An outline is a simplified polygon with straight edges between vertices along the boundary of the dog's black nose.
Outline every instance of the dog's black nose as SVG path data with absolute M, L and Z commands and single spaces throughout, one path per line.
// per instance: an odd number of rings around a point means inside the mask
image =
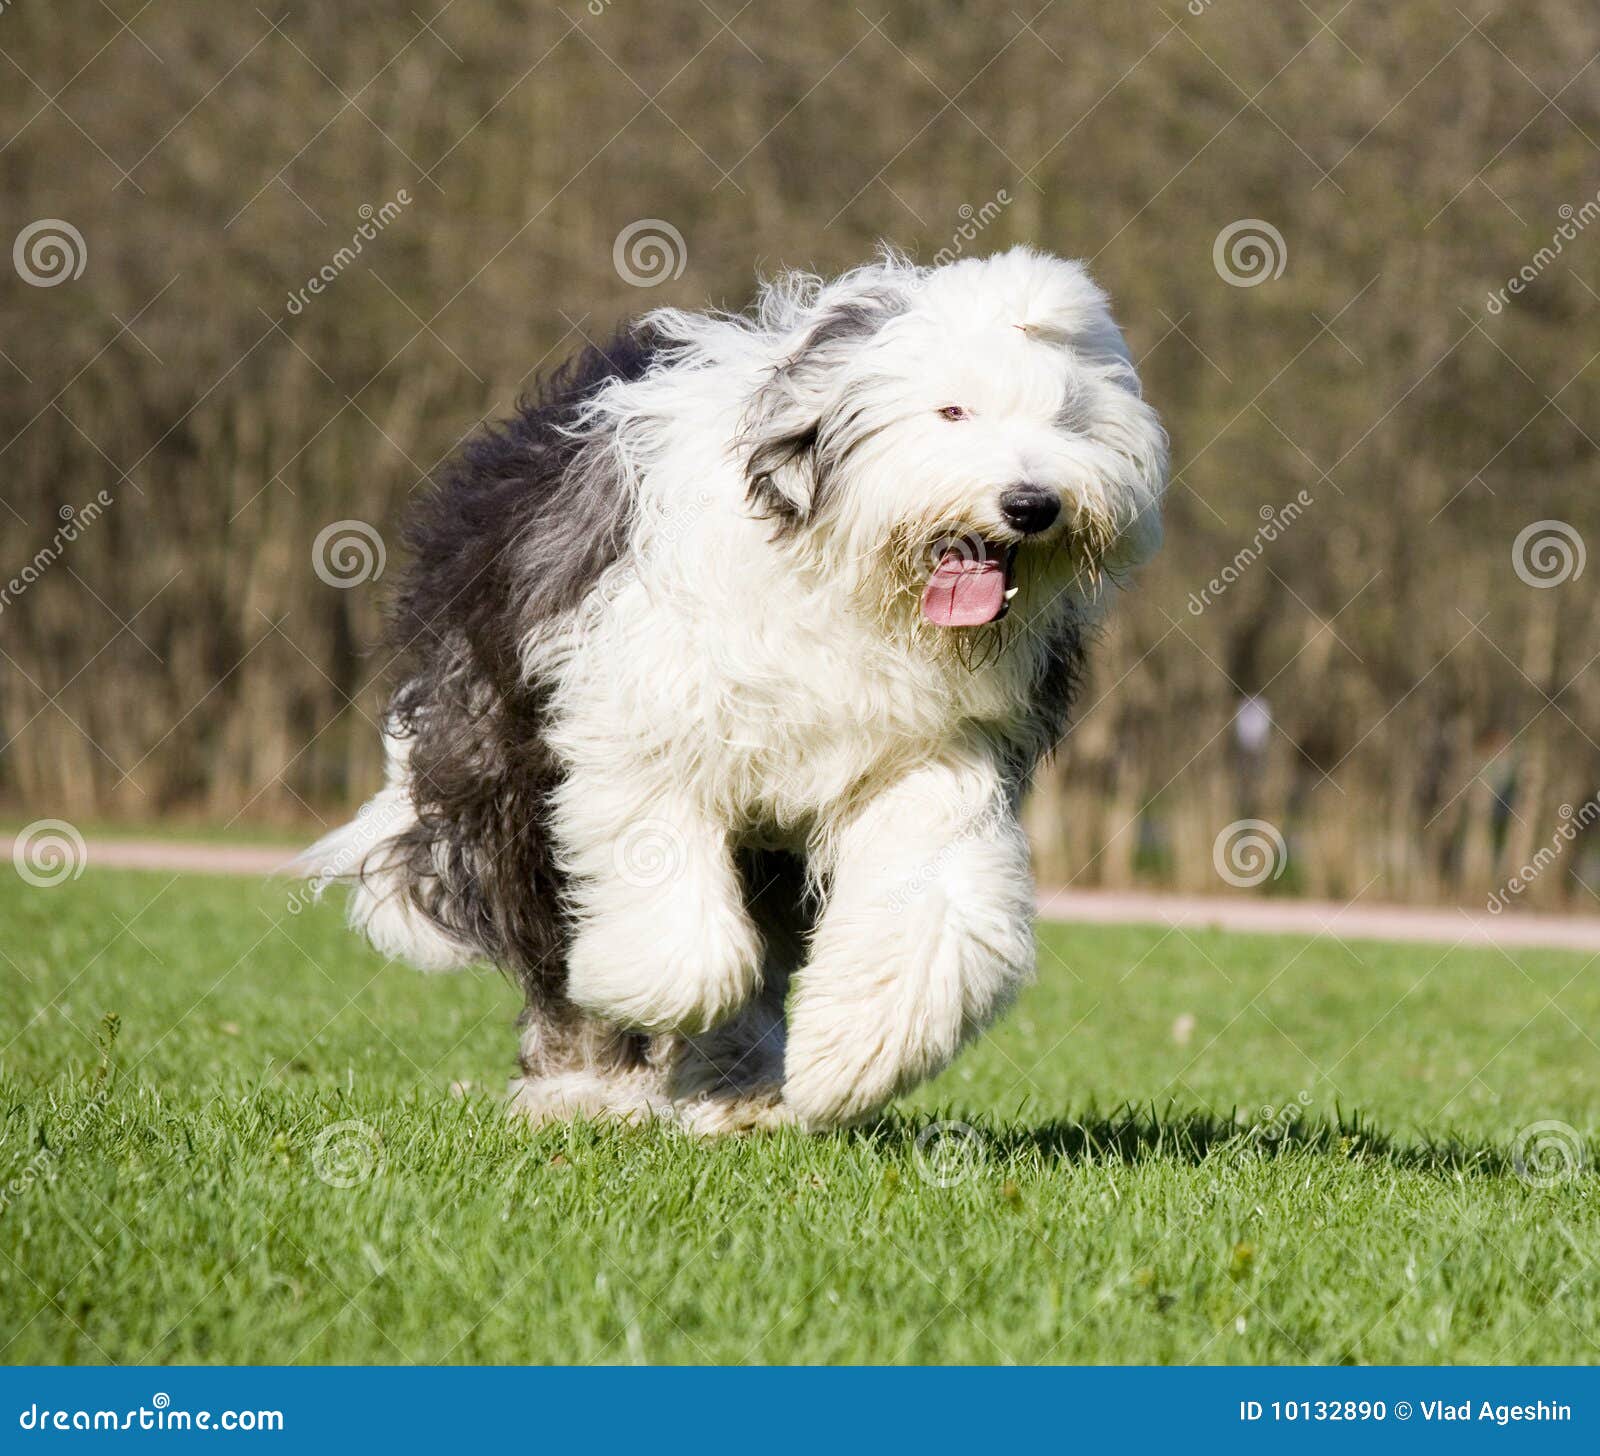
M 1018 530 L 1027 534 L 1034 534 L 1045 530 L 1057 520 L 1061 510 L 1061 502 L 1056 492 L 1048 488 L 1032 484 L 1021 484 L 1007 488 L 999 498 L 1000 509 L 1008 523 Z

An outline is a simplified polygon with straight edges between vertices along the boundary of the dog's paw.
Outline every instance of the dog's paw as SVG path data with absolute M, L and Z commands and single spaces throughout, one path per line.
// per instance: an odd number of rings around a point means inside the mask
M 784 1088 L 784 1103 L 793 1121 L 808 1131 L 823 1132 L 852 1126 L 877 1114 L 894 1097 L 895 1089 L 891 1086 L 835 1085 L 824 1076 L 802 1072 L 787 1079 Z
M 795 1111 L 784 1101 L 781 1087 L 772 1086 L 733 1093 L 707 1094 L 676 1104 L 673 1110 L 674 1119 L 687 1131 L 699 1136 L 718 1136 L 772 1130 L 797 1123 Z
M 878 1113 L 900 1090 L 893 1072 L 882 1059 L 872 1057 L 859 1040 L 838 1040 L 826 1045 L 801 1035 L 798 1039 L 792 1026 L 785 1060 L 784 1103 L 798 1123 L 809 1131 L 823 1131 L 852 1125 Z
M 637 1126 L 659 1117 L 671 1117 L 672 1109 L 656 1092 L 646 1077 L 634 1076 L 608 1077 L 588 1072 L 571 1072 L 542 1077 L 514 1077 L 509 1086 L 508 1114 L 538 1126 L 581 1118 L 593 1121 L 613 1121 Z

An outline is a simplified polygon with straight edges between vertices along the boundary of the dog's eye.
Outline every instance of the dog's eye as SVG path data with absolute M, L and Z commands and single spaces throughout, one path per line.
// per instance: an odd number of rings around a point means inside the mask
M 938 413 L 941 418 L 948 421 L 963 421 L 972 418 L 971 412 L 965 407 L 958 405 L 948 405 L 939 409 Z

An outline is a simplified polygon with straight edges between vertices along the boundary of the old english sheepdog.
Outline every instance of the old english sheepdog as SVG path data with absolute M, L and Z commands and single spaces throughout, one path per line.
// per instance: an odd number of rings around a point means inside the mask
M 927 270 L 892 252 L 833 281 L 791 272 L 765 283 L 748 315 L 658 310 L 564 366 L 515 416 L 470 442 L 411 527 L 414 559 L 394 623 L 404 671 L 386 717 L 387 784 L 353 821 L 307 852 L 310 874 L 352 881 L 351 920 L 381 952 L 433 971 L 489 961 L 514 975 L 526 993 L 513 1105 L 533 1118 L 666 1116 L 707 1133 L 792 1123 L 818 1130 L 857 1121 L 944 1066 L 1030 979 L 1034 960 L 1030 858 L 1016 812 L 1034 766 L 1064 730 L 1086 643 L 1111 588 L 1158 547 L 1167 443 L 1102 293 L 1080 265 L 1023 248 Z

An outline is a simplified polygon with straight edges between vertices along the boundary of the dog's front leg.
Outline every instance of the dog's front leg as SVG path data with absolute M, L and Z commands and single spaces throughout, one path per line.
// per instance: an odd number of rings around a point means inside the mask
M 579 808 L 565 818 L 576 926 L 568 963 L 568 995 L 584 1010 L 630 1028 L 700 1034 L 730 1015 L 760 988 L 762 941 L 745 908 L 726 833 L 683 799 L 659 795 L 637 800 L 628 812 L 607 817 L 597 812 L 598 800 L 574 796 Z
M 919 769 L 892 785 L 827 835 L 831 891 L 813 940 L 810 962 L 798 973 L 791 1002 L 785 1065 L 784 1101 L 807 1127 L 822 1128 L 847 1123 L 874 1112 L 900 1091 L 944 1068 L 967 1037 L 989 1022 L 1033 973 L 1033 892 L 1026 843 L 996 766 L 976 754 Z

